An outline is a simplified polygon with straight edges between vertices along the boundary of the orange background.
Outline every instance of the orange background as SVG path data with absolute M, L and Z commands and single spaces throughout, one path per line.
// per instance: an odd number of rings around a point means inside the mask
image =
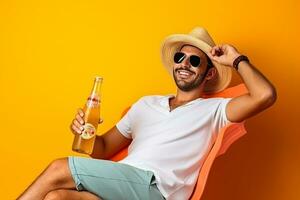
M 298 117 L 300 109 L 296 103 L 299 97 L 300 58 L 298 54 L 300 45 L 299 38 L 299 1 L 294 0 L 280 1 L 238 1 L 234 0 L 224 1 L 181 1 L 177 0 L 167 1 L 126 1 L 122 2 L 108 1 L 65 1 L 9 0 L 0 2 L 0 60 L 1 138 L 0 151 L 2 155 L 0 169 L 1 183 L 1 199 L 15 199 L 41 172 L 52 160 L 70 155 L 82 155 L 71 151 L 73 136 L 69 128 L 77 108 L 83 106 L 92 86 L 94 75 L 104 76 L 101 115 L 104 121 L 97 133 L 102 134 L 117 122 L 123 109 L 143 95 L 175 93 L 175 85 L 160 62 L 160 45 L 163 38 L 170 34 L 188 32 L 195 26 L 205 26 L 217 43 L 229 43 L 248 56 L 253 64 L 277 87 L 278 99 L 274 106 L 253 118 L 248 119 L 246 126 L 249 133 L 232 146 L 226 154 L 215 161 L 208 179 L 203 198 L 207 200 L 225 199 L 232 200 L 266 200 L 299 199 L 300 174 L 299 145 L 300 139 Z M 236 73 L 232 85 L 241 82 Z

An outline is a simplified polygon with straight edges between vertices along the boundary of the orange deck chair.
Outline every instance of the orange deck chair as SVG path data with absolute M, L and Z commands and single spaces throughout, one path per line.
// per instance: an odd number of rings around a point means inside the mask
M 245 121 L 238 123 L 230 123 L 221 129 L 216 139 L 200 170 L 198 177 L 197 182 L 194 188 L 194 190 L 189 200 L 200 200 L 205 187 L 209 172 L 215 158 L 225 153 L 230 146 L 232 144 L 246 133 L 246 130 L 244 125 Z M 239 85 L 227 88 L 221 92 L 211 95 L 206 95 L 202 98 L 221 97 L 234 97 L 242 95 L 248 93 L 247 87 L 243 84 L 239 84 Z M 109 159 L 113 161 L 118 161 L 122 159 L 127 156 L 128 151 L 127 147 L 126 147 Z M 130 107 L 129 107 L 123 111 L 122 116 L 128 111 Z

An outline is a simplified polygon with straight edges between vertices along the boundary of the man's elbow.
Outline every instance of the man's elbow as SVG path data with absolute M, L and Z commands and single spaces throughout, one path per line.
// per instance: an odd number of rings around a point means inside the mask
M 277 98 L 277 92 L 275 88 L 276 87 L 273 87 L 271 88 L 264 92 L 265 93 L 261 96 L 260 101 L 260 103 L 264 105 L 264 107 L 269 107 L 271 106 L 276 102 Z

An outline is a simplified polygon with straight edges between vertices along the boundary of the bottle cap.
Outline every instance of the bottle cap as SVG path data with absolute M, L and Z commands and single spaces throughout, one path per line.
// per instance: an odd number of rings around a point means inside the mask
M 102 81 L 104 79 L 102 77 L 98 76 L 96 76 L 95 79 L 95 81 Z

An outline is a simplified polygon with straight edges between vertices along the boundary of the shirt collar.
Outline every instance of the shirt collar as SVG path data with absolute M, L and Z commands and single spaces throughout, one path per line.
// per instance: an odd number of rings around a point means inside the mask
M 161 98 L 160 103 L 160 105 L 164 107 L 165 108 L 169 109 L 169 100 L 171 97 L 175 97 L 175 94 L 169 94 L 165 95 Z M 198 98 L 196 99 L 195 99 L 181 106 L 183 106 L 190 105 L 195 103 L 204 98 Z

